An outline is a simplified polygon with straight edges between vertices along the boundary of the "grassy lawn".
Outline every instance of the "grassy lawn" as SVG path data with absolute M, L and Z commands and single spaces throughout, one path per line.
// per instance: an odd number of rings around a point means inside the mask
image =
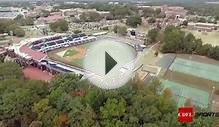
M 193 103 L 195 103 L 195 105 L 199 105 L 198 106 L 207 108 L 208 106 L 209 101 L 209 97 L 210 93 L 209 93 L 204 90 L 197 89 L 186 84 L 183 84 L 178 82 L 167 80 L 161 80 L 162 84 L 161 85 L 165 88 L 163 89 L 167 88 L 171 89 L 175 99 L 179 107 L 183 106 L 185 103 L 187 99 L 192 99 Z
M 182 84 L 186 84 L 190 87 L 191 87 L 203 90 L 209 92 L 213 91 L 212 90 L 212 88 L 214 85 L 216 89 L 219 89 L 219 83 L 217 82 L 212 81 L 205 79 L 190 75 L 175 71 L 172 71 L 168 70 L 163 78 L 166 79 L 173 81 L 178 82 Z
M 187 32 L 192 32 L 190 33 L 194 34 L 195 37 L 202 39 L 202 40 L 204 43 L 204 44 L 208 43 L 209 44 L 215 45 L 219 45 L 219 32 L 217 31 L 202 33 L 204 32 L 199 32 L 196 30 L 194 30 L 182 29 Z
M 49 52 L 48 55 L 50 59 L 64 63 L 69 65 L 74 66 L 81 68 L 82 68 L 84 58 L 72 60 L 73 61 L 68 61 L 63 58 L 66 57 L 70 57 L 78 54 L 79 52 L 76 50 L 72 48 L 74 47 L 66 47 L 68 48 L 63 48 L 52 51 Z M 88 43 L 81 45 L 78 46 L 76 47 L 87 48 L 85 49 L 89 48 L 92 43 Z M 66 52 L 63 54 L 59 52 L 63 52 L 64 51 Z
M 78 52 L 77 51 L 73 49 L 68 49 L 70 50 L 67 50 L 63 56 L 63 57 L 72 56 L 76 55 Z
M 78 67 L 82 68 L 83 62 L 84 59 L 78 59 L 71 62 L 72 65 L 76 65 Z

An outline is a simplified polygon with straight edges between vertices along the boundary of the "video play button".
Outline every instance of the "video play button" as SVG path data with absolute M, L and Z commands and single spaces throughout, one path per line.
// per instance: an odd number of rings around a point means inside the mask
M 87 71 L 87 75 L 85 75 L 89 81 L 98 87 L 105 89 L 113 89 L 118 88 L 124 85 L 132 76 L 132 74 L 134 66 L 136 54 L 135 50 L 130 46 L 127 44 L 122 42 L 118 42 L 117 40 L 109 38 L 104 38 L 106 39 L 101 39 L 95 42 L 89 43 L 92 45 L 87 49 L 86 53 L 85 58 L 83 62 L 83 68 Z
M 107 74 L 117 63 L 106 51 L 105 54 L 105 74 Z

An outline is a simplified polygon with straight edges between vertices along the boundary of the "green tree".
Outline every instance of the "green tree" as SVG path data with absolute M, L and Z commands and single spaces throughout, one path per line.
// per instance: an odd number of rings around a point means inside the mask
M 19 15 L 14 19 L 19 25 L 24 26 L 30 26 L 34 25 L 34 20 L 33 19 L 29 17 L 25 18 L 21 15 Z
M 39 101 L 40 102 L 34 103 L 34 104 L 32 108 L 32 111 L 38 114 L 37 115 L 38 120 L 42 120 L 42 118 L 49 109 L 51 109 L 51 106 L 49 106 L 49 99 L 46 98 Z
M 79 84 L 80 86 L 79 80 L 80 80 L 79 76 L 78 76 L 74 74 L 63 74 L 65 75 L 60 75 L 56 77 L 52 82 L 51 80 L 51 85 L 50 90 L 51 92 L 55 90 L 59 89 L 67 93 L 74 91 L 72 90 L 76 90 L 80 87 Z
M 3 63 L 5 58 L 5 56 L 1 55 L 0 56 L 0 63 Z
M 118 6 L 114 6 L 112 10 L 110 10 L 110 13 L 113 15 L 114 19 L 120 19 L 124 18 L 129 15 L 131 14 L 131 12 L 130 8 L 127 7 L 129 6 L 125 6 L 117 5 Z
M 82 32 L 83 31 L 77 29 L 73 31 L 75 34 L 78 34 Z
M 52 23 L 49 25 L 50 29 L 54 32 L 61 33 L 68 31 L 69 28 L 68 23 L 66 20 L 59 20 L 59 21 Z
M 150 17 L 148 20 L 148 23 L 152 23 L 151 24 L 156 22 L 156 19 L 154 17 Z
M 48 17 L 50 14 L 50 12 L 46 10 L 42 10 L 40 14 L 40 16 L 44 17 Z
M 186 33 L 179 28 L 171 26 L 166 28 L 163 34 L 164 34 L 164 38 L 163 43 L 161 49 L 162 52 L 167 53 L 182 53 L 195 54 L 204 55 L 217 60 L 219 59 L 218 56 L 218 46 L 215 46 L 215 47 L 210 44 L 202 44 L 202 40 L 200 39 L 196 39 L 194 35 L 190 33 Z
M 14 20 L 0 20 L 0 33 L 6 33 L 10 34 L 11 30 L 13 32 L 13 36 L 23 37 L 25 35 L 25 31 L 19 26 L 18 25 Z
M 8 26 L 8 30 L 10 30 L 8 32 L 12 31 L 14 36 L 22 37 L 25 36 L 25 31 L 20 27 L 16 24 L 11 24 L 13 25 Z
M 142 10 L 144 11 L 143 12 L 142 16 L 145 17 L 152 17 L 154 14 L 154 9 L 150 8 L 146 8 Z
M 207 22 L 205 18 L 199 18 L 198 22 L 205 23 Z
M 100 117 L 102 120 L 101 125 L 104 126 L 110 127 L 113 126 L 123 126 L 125 125 L 125 121 L 121 119 L 121 118 L 125 116 L 126 108 L 126 102 L 123 98 L 116 100 L 118 99 L 112 98 L 114 99 L 107 99 L 107 100 L 103 107 L 100 107 Z
M 115 34 L 116 32 L 117 34 L 125 36 L 127 33 L 127 27 L 123 26 L 114 26 L 113 30 Z
M 11 62 L 7 62 L 5 63 L 1 63 L 0 66 L 0 71 L 1 69 L 0 74 L 0 80 L 11 79 L 21 79 L 23 76 L 22 71 L 18 64 Z
M 68 126 L 79 127 L 77 126 L 86 127 L 99 127 L 103 126 L 110 127 L 114 126 L 119 127 L 137 127 L 141 126 L 150 127 L 152 126 L 157 127 L 163 126 L 172 127 L 180 126 L 176 119 L 177 119 L 177 109 L 176 104 L 169 89 L 163 89 L 160 84 L 159 80 L 155 79 L 150 84 L 146 85 L 142 81 L 136 80 L 129 81 L 126 85 L 120 88 L 112 90 L 105 90 L 98 88 L 86 81 L 80 81 L 77 75 L 67 74 L 57 76 L 54 80 L 49 83 L 46 83 L 38 81 L 27 81 L 16 77 L 14 78 L 7 78 L 3 80 L 0 80 L 0 120 L 4 122 L 7 126 L 28 126 L 33 121 L 39 121 L 39 124 L 45 127 L 53 127 Z M 194 118 L 193 126 L 214 126 L 214 119 L 204 118 Z M 84 91 L 83 97 L 74 93 L 79 91 Z M 168 29 L 166 33 L 172 33 L 172 30 Z M 198 108 L 194 107 L 196 111 L 203 111 Z M 29 118 L 30 122 L 27 122 L 26 118 Z M 15 125 L 14 121 L 18 121 L 16 125 Z M 30 123 L 24 125 L 23 123 Z
M 98 127 L 99 125 L 99 124 L 97 120 L 97 116 L 93 109 L 89 106 L 87 106 L 89 105 L 85 106 L 81 104 L 80 109 L 78 106 L 77 110 L 71 110 L 70 114 L 69 112 L 70 121 L 70 125 L 73 126 L 91 127 Z
M 186 33 L 182 31 L 178 28 L 172 27 L 170 27 L 166 29 L 164 33 L 165 33 L 164 39 L 164 43 L 161 50 L 163 52 L 173 52 L 171 53 L 181 51 L 180 47 L 181 45 L 182 43 L 183 45 L 183 41 L 185 34 Z
M 85 12 L 80 15 L 80 20 L 84 22 L 96 22 L 101 20 L 102 18 L 100 14 L 96 12 Z
M 151 43 L 149 44 L 156 42 L 159 34 L 159 30 L 157 29 L 152 29 L 150 30 L 149 30 L 147 35 L 148 41 L 147 43 Z
M 133 16 L 131 16 L 127 18 L 126 24 L 132 27 L 138 27 L 136 26 L 141 25 L 142 21 L 141 17 L 137 15 Z
M 30 90 L 26 89 L 18 88 L 20 89 L 17 89 L 13 92 L 9 93 L 5 93 L 2 97 L 2 105 L 0 107 L 0 112 L 2 112 L 2 116 L 5 118 L 12 118 L 16 116 L 20 116 L 21 115 L 30 113 L 31 109 L 31 105 L 33 104 L 34 100 L 34 98 L 32 98 L 32 94 L 31 94 Z
M 86 103 L 87 103 L 96 111 L 98 111 L 100 106 L 104 103 L 106 99 L 105 96 L 104 92 L 102 90 L 98 89 L 93 89 L 95 90 L 89 90 L 89 91 L 86 96 L 85 99 Z
M 42 117 L 42 120 L 41 120 L 43 124 L 43 127 L 51 127 L 55 125 L 55 120 L 58 116 L 58 112 L 57 109 L 53 108 L 51 109 L 50 109 L 46 112 L 45 113 Z

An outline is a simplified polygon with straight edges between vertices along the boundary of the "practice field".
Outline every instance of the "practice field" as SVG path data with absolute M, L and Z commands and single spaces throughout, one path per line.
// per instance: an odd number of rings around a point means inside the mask
M 49 52 L 48 55 L 50 59 L 62 62 L 66 64 L 73 65 L 71 66 L 76 66 L 81 68 L 82 66 L 83 61 L 86 53 L 87 48 L 91 45 L 91 43 L 87 43 L 85 44 L 76 46 L 65 48 L 60 49 Z
M 162 85 L 166 87 L 171 89 L 178 104 L 178 106 L 183 106 L 183 105 L 187 99 L 191 99 L 194 104 L 198 106 L 204 107 L 208 107 L 212 106 L 213 95 L 211 95 L 214 91 L 219 89 L 219 62 L 202 56 L 193 55 L 181 54 L 180 55 L 176 55 L 174 60 L 174 56 L 168 57 L 158 62 L 162 68 L 166 70 L 163 76 L 162 77 Z
M 218 31 L 208 32 L 200 32 L 196 30 L 192 30 L 184 29 L 184 31 L 189 32 L 190 32 L 196 37 L 202 39 L 203 42 L 206 43 L 214 45 L 219 45 L 219 32 Z
M 183 73 L 190 75 L 196 76 L 201 78 L 210 80 L 214 81 L 219 82 L 219 66 L 215 65 L 202 63 L 194 61 L 178 58 L 177 57 L 171 66 L 170 65 L 170 70 L 173 71 L 175 71 Z
M 186 84 L 182 84 L 168 80 L 161 80 L 161 85 L 164 89 L 167 88 L 171 89 L 173 95 L 175 100 L 176 100 L 177 104 L 179 107 L 184 106 L 184 105 L 187 100 L 187 99 L 191 99 L 194 104 L 200 107 L 207 108 L 209 104 L 209 93 L 205 91 L 190 87 L 189 88 Z

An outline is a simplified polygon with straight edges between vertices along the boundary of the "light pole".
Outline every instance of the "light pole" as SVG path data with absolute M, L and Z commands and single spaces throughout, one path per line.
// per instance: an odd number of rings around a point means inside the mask
M 213 105 L 215 102 L 213 99 L 214 89 L 215 91 L 215 86 L 212 87 L 211 100 L 211 104 L 210 102 L 211 106 L 211 110 L 213 110 Z

